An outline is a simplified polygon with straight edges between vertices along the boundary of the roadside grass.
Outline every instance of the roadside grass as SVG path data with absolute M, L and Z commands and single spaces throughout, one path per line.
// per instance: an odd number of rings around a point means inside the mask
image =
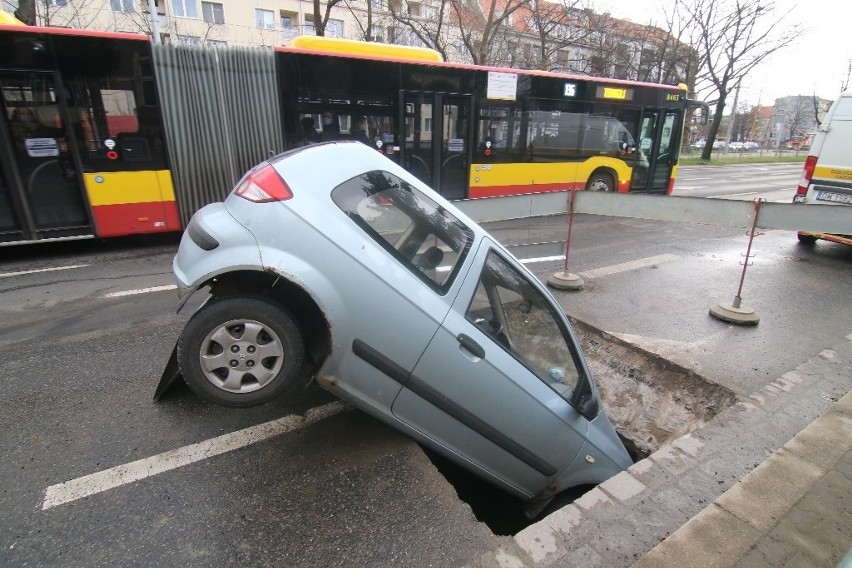
M 779 154 L 774 152 L 770 152 L 755 154 L 714 152 L 709 160 L 701 160 L 700 155 L 694 156 L 686 154 L 681 154 L 679 162 L 680 165 L 707 165 L 744 164 L 767 163 L 804 163 L 807 156 L 807 151 L 803 151 L 796 154 L 783 152 Z

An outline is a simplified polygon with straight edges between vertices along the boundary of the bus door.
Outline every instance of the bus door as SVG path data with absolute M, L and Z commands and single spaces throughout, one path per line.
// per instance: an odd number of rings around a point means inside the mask
M 665 193 L 668 189 L 673 167 L 677 163 L 680 120 L 680 112 L 672 110 L 652 110 L 646 109 L 643 114 L 639 137 L 639 156 L 633 172 L 631 190 Z
M 471 158 L 472 96 L 430 92 L 402 92 L 403 119 L 399 122 L 403 127 L 402 164 L 406 169 L 448 199 L 460 199 L 467 197 L 468 173 Z
M 0 164 L 0 242 L 91 234 L 91 224 L 74 161 L 69 149 L 75 147 L 63 116 L 68 111 L 62 107 L 53 74 L 44 72 L 20 72 L 0 71 L 0 109 L 2 113 Z

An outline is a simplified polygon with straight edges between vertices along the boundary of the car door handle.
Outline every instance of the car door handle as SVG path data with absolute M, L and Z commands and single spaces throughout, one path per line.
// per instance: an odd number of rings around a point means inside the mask
M 459 334 L 457 337 L 458 342 L 468 351 L 472 354 L 478 358 L 483 359 L 485 356 L 485 352 L 483 348 L 474 340 L 470 337 L 464 334 Z

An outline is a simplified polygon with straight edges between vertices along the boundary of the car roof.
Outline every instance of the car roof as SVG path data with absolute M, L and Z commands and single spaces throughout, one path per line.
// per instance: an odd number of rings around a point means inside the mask
M 437 192 L 394 162 L 373 148 L 357 141 L 338 141 L 313 144 L 281 154 L 269 160 L 293 192 L 293 198 L 287 204 L 295 209 L 303 207 L 336 207 L 331 200 L 331 192 L 342 183 L 367 172 L 379 170 L 388 172 L 400 178 L 422 192 L 455 216 L 472 230 L 477 240 L 486 233 L 483 229 Z

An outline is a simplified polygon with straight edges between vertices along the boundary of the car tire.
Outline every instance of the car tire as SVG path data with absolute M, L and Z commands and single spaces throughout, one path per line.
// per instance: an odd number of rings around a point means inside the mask
M 205 305 L 191 317 L 178 340 L 177 355 L 180 370 L 190 388 L 204 400 L 225 406 L 246 407 L 262 404 L 291 390 L 299 384 L 304 353 L 304 343 L 300 328 L 290 313 L 280 305 L 265 299 L 239 296 L 215 299 Z
M 586 186 L 586 191 L 598 191 L 611 192 L 615 190 L 614 182 L 612 176 L 609 174 L 601 172 L 595 172 L 589 179 Z
M 817 238 L 811 235 L 799 233 L 797 236 L 800 243 L 806 245 L 813 245 L 817 242 Z

